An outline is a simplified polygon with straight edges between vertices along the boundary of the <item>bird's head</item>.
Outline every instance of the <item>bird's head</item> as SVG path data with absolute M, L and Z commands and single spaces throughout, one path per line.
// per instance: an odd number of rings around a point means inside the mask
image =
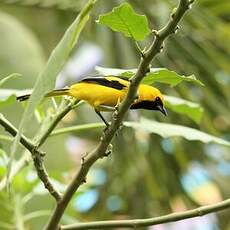
M 162 94 L 157 88 L 150 86 L 146 85 L 142 85 L 139 87 L 138 96 L 138 100 L 137 98 L 131 106 L 130 109 L 142 109 L 153 110 L 157 110 L 164 114 L 166 117 L 167 115 L 167 111 L 164 105 L 164 99 Z

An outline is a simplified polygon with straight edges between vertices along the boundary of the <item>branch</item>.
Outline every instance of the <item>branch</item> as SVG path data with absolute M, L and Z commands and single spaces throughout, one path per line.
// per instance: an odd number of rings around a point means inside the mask
M 17 135 L 18 130 L 3 116 L 4 115 L 0 113 L 0 125 L 5 128 L 5 130 L 9 133 L 14 137 Z M 31 152 L 33 152 L 33 150 L 35 147 L 33 143 L 27 138 L 23 135 L 22 134 L 20 141 L 21 144 L 27 149 Z
M 52 131 L 52 133 L 48 136 L 50 137 L 63 134 L 65 133 L 74 132 L 78 132 L 82 131 L 95 129 L 97 128 L 101 128 L 105 127 L 104 123 L 100 123 L 87 124 L 72 126 L 73 127 L 62 128 Z M 32 159 L 30 154 L 29 154 L 26 150 L 17 162 L 13 165 L 11 172 L 9 176 L 8 181 L 11 182 L 16 175 L 27 165 L 31 162 Z M 2 178 L 0 182 L 0 191 L 4 189 L 6 187 L 7 183 L 7 178 L 6 176 Z M 13 141 L 13 138 L 11 137 L 0 135 L 0 140 L 3 140 L 11 142 Z M 66 109 L 65 113 L 59 114 L 60 118 L 61 118 L 70 110 L 67 107 L 68 111 Z M 54 122 L 50 125 L 53 126 Z M 72 109 L 75 107 L 74 105 Z M 80 104 L 79 102 L 78 105 Z
M 119 228 L 133 228 L 151 226 L 159 224 L 167 223 L 186 219 L 204 215 L 222 210 L 229 208 L 230 208 L 230 199 L 228 199 L 221 202 L 212 205 L 202 206 L 198 208 L 182 212 L 174 213 L 158 217 L 153 218 L 141 219 L 126 220 L 104 221 L 98 221 L 86 223 L 80 223 L 69 225 L 63 226 L 62 225 L 61 230 L 92 229 L 98 229 Z
M 26 149 L 28 149 L 31 154 L 34 161 L 34 165 L 36 169 L 37 173 L 39 177 L 43 183 L 45 187 L 50 193 L 57 201 L 60 200 L 60 194 L 56 191 L 51 182 L 46 171 L 43 163 L 43 159 L 44 153 L 38 150 L 37 146 L 30 140 L 23 135 L 21 135 L 20 142 Z M 17 135 L 18 131 L 3 115 L 4 114 L 0 114 L 0 125 L 2 125 L 8 133 L 15 137 Z
M 81 184 L 85 182 L 86 176 L 91 166 L 99 159 L 104 157 L 108 155 L 107 150 L 116 132 L 119 128 L 125 115 L 136 96 L 137 90 L 141 81 L 145 76 L 149 69 L 149 66 L 154 57 L 162 50 L 162 46 L 164 41 L 169 35 L 173 33 L 178 29 L 177 25 L 185 13 L 190 7 L 189 7 L 193 0 L 180 0 L 179 4 L 175 12 L 171 17 L 167 25 L 162 29 L 159 32 L 155 31 L 155 39 L 147 52 L 143 56 L 141 60 L 136 73 L 131 80 L 131 81 L 127 95 L 125 99 L 113 114 L 112 122 L 108 129 L 103 132 L 100 142 L 96 149 L 89 153 L 86 157 L 82 159 L 82 164 L 80 168 L 71 182 L 68 186 L 61 200 L 57 204 L 55 209 L 47 225 L 46 230 L 55 230 L 59 228 L 59 223 L 62 216 L 66 208 L 72 197 Z
M 58 111 L 57 111 L 56 115 L 51 115 L 52 117 L 51 123 L 50 121 L 51 117 L 47 117 L 47 120 L 49 120 L 48 124 L 42 129 L 43 131 L 37 135 L 34 139 L 37 140 L 35 146 L 41 146 L 44 142 L 49 136 L 57 135 L 67 131 L 68 127 L 67 130 L 62 129 L 58 129 L 58 130 L 53 132 L 53 131 L 57 124 L 70 110 L 74 109 L 79 106 L 81 102 L 74 101 L 73 104 L 68 104 L 67 106 L 63 106 L 63 108 L 59 107 Z M 29 164 L 29 163 L 32 159 L 31 155 L 28 154 L 28 152 L 24 152 L 20 159 L 13 165 L 11 172 L 9 176 L 8 181 L 11 182 L 16 175 L 27 165 Z M 6 187 L 7 183 L 7 178 L 5 175 L 0 182 L 0 191 Z M 13 141 L 13 138 L 11 137 L 0 135 L 0 140 L 3 140 L 11 142 Z M 84 125 L 77 128 L 76 129 L 80 131 L 81 131 L 89 128 L 88 125 Z M 98 123 L 98 128 L 100 125 Z M 102 128 L 104 126 L 102 125 L 101 125 Z M 51 134 L 49 133 L 52 132 Z
M 38 150 L 38 147 L 40 147 L 48 137 L 53 130 L 59 122 L 67 113 L 78 105 L 79 101 L 74 100 L 67 104 L 61 104 L 55 115 L 52 115 L 52 121 L 48 116 L 47 120 L 50 121 L 45 125 L 35 138 L 37 140 L 33 142 L 27 138 L 23 134 L 20 140 L 20 142 L 25 148 L 29 150 L 32 156 L 37 173 L 42 182 L 49 192 L 55 199 L 56 201 L 60 200 L 61 196 L 58 191 L 56 191 L 49 178 L 44 165 L 43 161 L 44 153 Z M 14 167 L 9 177 L 10 182 L 16 174 L 26 165 L 28 164 L 31 159 L 26 152 L 24 153 L 21 159 L 17 163 Z M 0 123 L 12 136 L 16 136 L 18 130 L 0 113 Z M 6 177 L 1 180 L 0 186 L 0 190 L 6 186 L 7 179 Z

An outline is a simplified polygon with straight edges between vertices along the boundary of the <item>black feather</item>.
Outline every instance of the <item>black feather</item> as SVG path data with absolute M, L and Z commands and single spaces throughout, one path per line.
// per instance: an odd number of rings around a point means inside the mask
M 139 109 L 154 110 L 159 110 L 158 106 L 163 106 L 163 104 L 160 98 L 158 96 L 155 101 L 144 100 L 136 103 L 133 103 L 130 108 L 131 109 Z
M 103 77 L 95 77 L 93 78 L 86 78 L 81 81 L 82 82 L 92 83 L 101 85 L 112 88 L 116 89 L 121 90 L 127 87 L 121 83 L 120 82 L 115 80 L 111 80 L 111 81 Z
M 25 94 L 27 95 L 18 96 L 16 99 L 21 102 L 22 101 L 28 100 L 31 95 L 32 94 Z

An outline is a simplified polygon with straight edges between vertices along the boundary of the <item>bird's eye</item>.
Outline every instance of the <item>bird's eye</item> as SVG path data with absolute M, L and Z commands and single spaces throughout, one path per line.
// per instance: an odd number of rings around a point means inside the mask
M 158 97 L 156 97 L 156 100 L 159 101 L 161 99 Z

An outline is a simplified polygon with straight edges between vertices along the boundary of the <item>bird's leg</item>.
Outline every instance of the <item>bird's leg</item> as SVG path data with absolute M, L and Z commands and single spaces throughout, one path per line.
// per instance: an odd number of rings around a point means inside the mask
M 102 120 L 106 126 L 107 129 L 109 127 L 109 123 L 105 120 L 101 113 L 96 109 L 95 110 L 95 111 L 97 114 Z
M 118 109 L 120 104 L 120 98 L 118 98 L 117 103 L 114 108 L 113 119 L 116 120 L 117 120 Z
M 113 119 L 116 120 L 117 120 L 118 116 L 117 118 L 118 114 L 119 110 L 118 112 L 119 106 L 121 102 L 120 98 L 119 97 L 116 105 L 114 108 L 115 110 L 113 114 Z M 121 130 L 122 126 L 123 128 L 123 123 L 121 123 L 118 129 L 118 131 Z M 117 132 L 116 135 L 117 137 Z

